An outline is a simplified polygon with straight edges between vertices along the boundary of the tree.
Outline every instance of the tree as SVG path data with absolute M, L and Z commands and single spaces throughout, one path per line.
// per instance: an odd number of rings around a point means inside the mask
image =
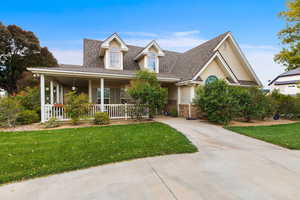
M 46 67 L 57 66 L 57 62 L 56 60 L 46 47 L 41 47 L 38 39 L 33 32 L 24 30 L 16 25 L 11 25 L 5 26 L 0 21 L 0 88 L 3 88 L 11 94 L 16 93 L 18 90 L 17 81 L 24 77 L 24 73 L 28 70 L 25 69 L 28 67 Z M 27 76 L 31 76 L 31 74 L 27 72 Z
M 279 38 L 284 46 L 280 52 L 276 55 L 275 54 L 274 60 L 278 63 L 283 64 L 286 68 L 286 70 L 289 70 L 294 69 L 300 67 L 300 0 L 294 0 L 287 2 L 287 11 L 280 12 L 278 15 L 286 20 L 286 28 L 282 30 L 278 33 Z
M 71 91 L 66 94 L 66 103 L 64 106 L 64 108 L 66 112 L 71 118 L 73 124 L 75 125 L 79 123 L 80 118 L 85 118 L 89 110 L 90 105 L 87 95 L 83 93 L 79 94 L 76 93 L 76 91 Z
M 149 110 L 150 117 L 152 117 L 158 112 L 163 109 L 167 102 L 167 89 L 161 87 L 159 81 L 158 81 L 155 73 L 145 70 L 141 70 L 136 73 L 136 75 L 135 79 L 131 81 L 130 86 L 128 90 L 129 95 L 134 99 L 137 107 L 141 107 L 138 105 L 145 105 Z

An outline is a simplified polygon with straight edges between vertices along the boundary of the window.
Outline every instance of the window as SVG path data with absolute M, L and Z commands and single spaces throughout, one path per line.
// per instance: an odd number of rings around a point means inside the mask
M 110 102 L 110 88 L 104 88 L 104 104 L 109 104 Z M 101 104 L 101 88 L 97 88 L 97 104 Z
M 148 54 L 148 68 L 154 71 L 156 71 L 156 54 L 151 52 Z
M 215 76 L 213 75 L 211 75 L 206 79 L 205 84 L 208 84 L 213 82 L 219 79 Z
M 110 67 L 116 68 L 120 68 L 121 64 L 121 53 L 120 49 L 116 48 L 111 48 L 110 51 Z

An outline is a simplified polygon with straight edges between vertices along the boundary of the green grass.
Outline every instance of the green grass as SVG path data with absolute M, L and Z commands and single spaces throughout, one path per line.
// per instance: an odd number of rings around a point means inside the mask
M 15 181 L 67 171 L 120 161 L 138 158 L 161 155 L 181 153 L 189 153 L 196 152 L 197 148 L 183 135 L 174 129 L 164 124 L 158 123 L 142 123 L 144 124 L 124 125 L 118 125 L 102 127 L 72 128 L 73 129 L 50 130 L 18 132 L 0 132 L 0 184 L 8 182 Z
M 275 144 L 291 149 L 300 149 L 300 123 L 295 123 L 291 124 L 274 125 L 270 126 L 263 126 L 241 127 L 225 127 L 228 129 L 238 133 L 259 139 L 268 142 Z

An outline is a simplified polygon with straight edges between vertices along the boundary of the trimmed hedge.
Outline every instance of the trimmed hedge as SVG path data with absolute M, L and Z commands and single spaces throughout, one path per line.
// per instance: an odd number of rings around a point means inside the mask
M 108 113 L 104 112 L 97 112 L 96 114 L 95 112 L 94 123 L 94 124 L 101 125 L 105 125 L 110 123 L 110 121 Z

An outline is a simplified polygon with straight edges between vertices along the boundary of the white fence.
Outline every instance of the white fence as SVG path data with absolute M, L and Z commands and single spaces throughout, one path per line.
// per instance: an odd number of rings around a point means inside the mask
M 133 104 L 104 104 L 104 112 L 107 112 L 111 120 L 112 119 L 126 119 L 130 118 L 133 114 L 135 105 Z M 69 120 L 70 118 L 62 106 L 57 106 L 50 104 L 46 104 L 44 108 L 45 112 L 45 121 L 47 121 L 52 117 L 57 119 L 58 120 Z M 84 117 L 88 118 L 92 118 L 94 117 L 96 112 L 101 112 L 101 104 L 95 104 L 91 105 L 87 116 Z M 149 117 L 147 110 L 143 113 L 143 117 Z

